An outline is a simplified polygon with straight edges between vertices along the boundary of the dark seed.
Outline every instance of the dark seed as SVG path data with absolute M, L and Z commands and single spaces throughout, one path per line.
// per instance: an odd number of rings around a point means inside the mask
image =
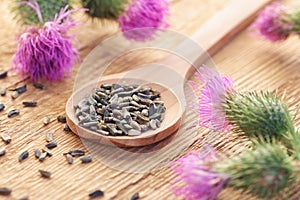
M 0 111 L 3 111 L 5 107 L 5 105 L 4 104 L 0 104 Z
M 89 196 L 91 199 L 104 196 L 104 192 L 100 190 L 97 190 L 89 194 Z
M 39 149 L 36 149 L 34 150 L 35 156 L 38 160 L 39 159 L 41 155 L 41 153 Z
M 57 118 L 58 122 L 65 123 L 66 123 L 66 117 L 61 115 L 60 114 Z
M 83 162 L 81 163 L 90 163 L 92 160 L 92 156 L 90 155 L 82 157 L 79 159 Z
M 102 88 L 106 90 L 111 90 L 112 86 L 109 84 L 102 84 L 101 87 Z
M 53 155 L 50 149 L 46 147 L 43 147 L 42 151 L 45 153 L 47 153 L 48 156 L 52 156 Z
M 6 94 L 6 88 L 1 88 L 0 90 L 0 94 L 1 96 L 5 96 Z
M 71 131 L 70 127 L 66 124 L 65 123 L 63 130 L 67 132 L 71 132 Z
M 85 151 L 81 150 L 72 150 L 67 153 L 74 157 L 83 156 L 85 155 Z
M 12 109 L 14 110 L 10 110 L 8 113 L 8 116 L 9 118 L 19 115 L 20 111 L 17 109 Z
M 0 149 L 0 157 L 6 154 L 6 150 L 7 149 L 4 148 Z
M 1 72 L 0 75 L 0 79 L 2 79 L 6 77 L 7 77 L 7 71 L 3 72 Z
M 11 194 L 12 190 L 8 188 L 4 187 L 1 187 L 0 190 L 0 195 L 5 196 L 7 196 Z
M 56 147 L 57 147 L 57 142 L 56 141 L 52 141 L 50 142 L 44 146 L 50 149 L 52 149 Z
M 131 200 L 138 200 L 139 198 L 139 193 L 136 193 L 133 195 L 132 196 L 130 199 Z
M 22 152 L 19 157 L 18 159 L 20 163 L 21 162 L 27 158 L 28 158 L 29 154 L 30 153 L 26 150 L 27 151 Z
M 50 178 L 51 177 L 51 173 L 48 171 L 42 170 L 40 169 L 39 171 L 42 177 L 46 178 Z
M 7 144 L 9 144 L 11 142 L 11 138 L 8 134 L 2 133 L 1 136 L 2 140 Z
M 43 121 L 44 125 L 48 125 L 50 122 L 50 117 L 48 116 L 46 116 Z
M 18 87 L 10 91 L 15 91 L 19 93 L 20 94 L 21 94 L 27 91 L 27 86 L 25 85 Z
M 72 164 L 73 163 L 73 159 L 72 155 L 68 154 L 66 154 L 66 159 L 69 164 Z
M 30 102 L 25 101 L 23 102 L 22 102 L 25 107 L 36 107 L 37 106 L 37 102 L 35 101 L 28 101 Z
M 43 162 L 46 158 L 48 154 L 49 153 L 45 152 L 43 154 L 42 152 L 39 158 L 39 161 Z
M 33 83 L 33 86 L 38 89 L 42 90 L 46 89 L 46 87 L 40 83 Z

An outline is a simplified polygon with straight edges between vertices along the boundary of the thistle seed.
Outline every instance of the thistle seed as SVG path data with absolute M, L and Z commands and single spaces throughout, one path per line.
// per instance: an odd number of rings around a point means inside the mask
M 97 190 L 89 194 L 90 199 L 94 199 L 95 198 L 104 196 L 104 192 L 100 190 Z
M 65 123 L 66 123 L 66 117 L 61 115 L 60 114 L 57 118 L 58 122 Z
M 72 150 L 67 153 L 74 157 L 84 156 L 85 155 L 85 151 L 81 150 Z
M 48 116 L 46 116 L 43 121 L 44 125 L 48 125 L 50 122 L 50 117 Z
M 0 157 L 5 155 L 6 154 L 6 150 L 7 149 L 3 148 L 1 149 L 0 150 Z
M 83 162 L 81 163 L 90 163 L 92 160 L 92 156 L 90 155 L 82 157 L 79 159 Z
M 39 149 L 35 149 L 34 152 L 36 158 L 39 159 L 41 155 L 41 153 Z
M 0 190 L 0 195 L 5 196 L 9 196 L 11 194 L 12 190 L 8 188 L 4 187 L 1 187 Z
M 19 97 L 19 93 L 16 91 L 14 91 L 11 96 L 13 100 L 14 99 L 15 99 Z
M 0 104 L 0 111 L 3 111 L 5 109 L 5 105 L 4 104 Z
M 39 161 L 42 162 L 45 160 L 48 154 L 47 152 L 43 152 L 43 154 L 42 152 L 39 158 Z
M 71 131 L 70 127 L 66 124 L 65 123 L 63 130 L 66 132 L 71 132 Z
M 41 170 L 40 168 L 39 173 L 40 173 L 42 177 L 46 178 L 50 178 L 51 177 L 51 173 L 49 171 Z
M 129 199 L 132 200 L 137 200 L 141 197 L 139 197 L 139 193 L 134 193 L 136 194 L 132 195 L 133 196 Z
M 11 138 L 8 134 L 2 133 L 1 136 L 2 140 L 7 144 L 9 144 L 11 142 Z
M 19 157 L 18 159 L 20 163 L 21 162 L 26 159 L 28 158 L 29 154 L 30 153 L 26 150 L 27 151 L 22 152 Z
M 54 139 L 53 133 L 52 132 L 48 132 L 46 135 L 46 141 L 48 142 L 52 142 Z
M 5 72 L 1 72 L 0 75 L 0 79 L 6 78 L 7 76 L 7 71 L 3 71 Z
M 44 153 L 48 153 L 46 155 L 51 157 L 53 155 L 50 149 L 45 146 L 45 148 L 44 146 L 42 150 Z
M 29 101 L 25 101 L 23 102 L 22 102 L 25 108 L 26 107 L 36 107 L 37 106 L 37 102 L 35 101 L 31 101 L 27 102 Z
M 27 91 L 27 86 L 25 85 L 18 87 L 12 90 L 13 91 L 15 91 L 19 93 L 17 94 L 21 94 Z
M 8 117 L 10 118 L 16 116 L 20 114 L 20 111 L 17 109 L 12 109 L 14 110 L 10 110 L 8 113 Z
M 46 88 L 45 86 L 40 83 L 33 83 L 33 86 L 38 89 L 43 90 L 47 89 Z
M 73 159 L 72 155 L 68 154 L 64 155 L 66 156 L 66 161 L 67 159 L 68 164 L 72 164 L 73 163 Z
M 0 90 L 0 94 L 1 96 L 5 96 L 6 94 L 6 88 L 1 88 Z
M 47 147 L 48 149 L 52 149 L 56 147 L 57 147 L 57 142 L 56 141 L 52 141 L 45 145 L 45 147 Z

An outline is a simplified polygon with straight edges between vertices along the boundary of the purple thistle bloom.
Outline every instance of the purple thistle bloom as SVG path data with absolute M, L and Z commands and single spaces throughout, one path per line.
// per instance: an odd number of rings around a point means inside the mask
M 226 116 L 224 107 L 223 105 L 226 99 L 226 95 L 233 91 L 233 81 L 231 78 L 225 77 L 210 69 L 202 69 L 201 73 L 196 72 L 195 77 L 205 84 L 203 88 L 201 83 L 194 81 L 190 81 L 190 85 L 198 96 L 199 104 L 198 108 L 199 120 L 199 125 L 212 130 L 217 131 L 229 131 L 232 127 L 229 122 Z
M 258 17 L 254 23 L 252 24 L 250 28 L 254 30 L 269 40 L 273 42 L 284 40 L 288 37 L 291 32 L 292 28 L 292 23 L 287 21 L 287 14 L 286 10 L 284 6 L 278 2 L 276 2 L 268 6 L 263 10 L 260 13 Z
M 13 63 L 13 69 L 17 70 L 24 76 L 29 75 L 32 81 L 37 81 L 43 78 L 52 81 L 63 80 L 65 72 L 69 75 L 76 60 L 80 57 L 78 51 L 73 47 L 72 40 L 75 36 L 68 36 L 67 33 L 70 29 L 78 24 L 70 19 L 70 14 L 76 11 L 74 10 L 67 10 L 68 6 L 65 7 L 61 9 L 60 13 L 56 15 L 53 21 L 46 22 L 42 27 L 32 26 L 28 28 L 26 32 L 19 37 L 17 50 L 14 56 Z M 25 3 L 35 9 L 40 17 L 41 23 L 43 23 L 40 13 L 39 7 L 35 0 L 31 2 L 27 2 Z
M 174 191 L 173 189 L 174 194 L 178 196 L 183 196 L 187 200 L 195 200 L 193 199 L 202 200 L 212 200 L 216 198 L 221 191 L 223 187 L 229 179 L 227 175 L 222 174 L 218 173 L 212 169 L 213 165 L 218 159 L 214 150 L 206 153 L 191 152 L 187 155 L 181 158 L 175 162 L 172 169 L 177 176 L 175 180 Z
M 166 19 L 169 14 L 169 4 L 168 0 L 134 0 L 128 7 L 125 11 L 124 14 L 120 16 L 118 20 L 122 31 L 127 39 L 132 39 L 138 41 L 144 41 L 148 39 L 152 39 L 155 35 L 156 31 L 160 29 L 166 28 L 170 25 L 166 21 Z

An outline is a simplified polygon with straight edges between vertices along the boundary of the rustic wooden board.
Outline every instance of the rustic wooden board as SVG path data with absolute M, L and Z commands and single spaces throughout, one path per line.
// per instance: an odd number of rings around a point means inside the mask
M 170 188 L 173 176 L 169 168 L 165 168 L 147 173 L 136 174 L 119 171 L 109 167 L 97 160 L 84 166 L 77 159 L 73 165 L 67 164 L 62 154 L 72 149 L 85 149 L 86 141 L 82 141 L 76 136 L 70 133 L 65 133 L 62 129 L 63 125 L 56 121 L 56 116 L 64 113 L 65 102 L 71 94 L 78 66 L 76 66 L 70 79 L 56 83 L 47 83 L 48 89 L 44 91 L 35 90 L 30 84 L 27 92 L 14 101 L 11 100 L 9 94 L 5 97 L 0 97 L 0 101 L 6 104 L 7 108 L 0 115 L 0 131 L 9 133 L 13 139 L 11 144 L 5 145 L 0 141 L 0 148 L 6 146 L 8 154 L 0 158 L 0 186 L 12 187 L 13 192 L 10 199 L 16 199 L 27 195 L 32 199 L 88 199 L 87 194 L 96 189 L 101 189 L 106 192 L 104 199 L 129 199 L 132 194 L 139 191 L 142 199 L 176 199 Z M 237 88 L 242 90 L 267 89 L 273 90 L 279 87 L 281 92 L 286 90 L 288 98 L 293 99 L 293 104 L 300 102 L 299 96 L 300 90 L 298 86 L 300 82 L 299 71 L 299 61 L 300 46 L 299 39 L 295 37 L 291 38 L 285 43 L 272 44 L 268 42 L 249 37 L 248 32 L 244 31 L 213 58 L 220 71 L 233 77 Z M 172 7 L 171 28 L 185 34 L 190 35 L 203 23 L 226 4 L 228 0 L 192 0 L 188 1 L 174 0 Z M 204 142 L 214 145 L 221 151 L 234 155 L 241 151 L 246 145 L 232 137 L 215 139 L 214 135 L 203 129 L 186 129 L 195 118 L 194 113 L 187 112 L 184 119 L 182 131 L 184 138 L 177 137 L 182 147 L 197 139 L 194 134 Z M 5 2 L 0 5 L 1 16 L 0 43 L 0 70 L 6 69 L 9 65 L 15 48 L 15 34 L 19 32 L 19 27 L 13 20 L 8 11 L 8 0 L 4 0 Z M 81 46 L 81 54 L 83 59 L 96 44 L 118 31 L 116 24 L 109 24 L 93 23 L 87 20 L 87 25 L 82 28 L 78 29 Z M 164 54 L 149 51 L 146 53 L 133 53 L 113 63 L 108 73 L 113 73 L 126 70 L 143 62 L 151 62 Z M 53 150 L 54 156 L 40 163 L 33 157 L 33 149 L 42 147 L 45 143 L 44 135 L 49 131 L 53 131 L 59 146 Z M 218 199 L 256 199 L 253 197 L 242 195 L 238 191 L 224 190 Z M 122 158 L 117 153 L 113 154 L 111 148 L 102 148 L 105 154 L 110 154 L 111 164 L 115 168 L 122 167 L 114 164 L 119 164 Z M 8 78 L 0 81 L 0 87 L 10 87 L 19 81 L 20 77 L 11 73 Z M 23 108 L 21 104 L 22 100 L 38 100 L 39 106 L 33 109 Z M 25 149 L 30 149 L 30 158 L 22 163 L 18 163 L 17 158 L 20 152 Z M 9 120 L 6 115 L 10 108 L 21 108 L 21 115 Z M 38 173 L 38 169 L 44 169 L 52 172 L 53 176 L 50 180 L 42 179 Z M 173 155 L 171 149 L 163 154 L 162 159 L 166 155 L 170 154 L 166 162 L 180 156 L 179 154 Z M 42 121 L 47 114 L 53 119 L 48 126 L 44 127 Z M 201 144 L 195 144 L 188 147 L 189 150 L 201 148 Z M 299 199 L 299 193 L 296 188 L 292 199 Z M 286 0 L 286 4 L 299 4 L 299 2 Z M 132 162 L 130 167 L 134 168 L 139 164 Z M 145 153 L 150 152 L 151 149 L 140 150 Z M 160 148 L 163 143 L 151 148 Z M 183 150 L 180 154 L 185 154 L 188 150 Z M 156 162 L 150 168 L 156 168 Z

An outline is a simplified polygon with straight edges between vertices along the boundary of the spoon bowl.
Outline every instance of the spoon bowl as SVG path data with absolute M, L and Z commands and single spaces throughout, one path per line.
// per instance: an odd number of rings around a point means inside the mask
M 81 137 L 105 144 L 111 145 L 115 145 L 123 147 L 132 147 L 143 146 L 155 143 L 164 139 L 169 136 L 173 133 L 179 128 L 182 114 L 182 108 L 180 103 L 176 95 L 170 90 L 164 86 L 160 84 L 156 83 L 146 83 L 142 85 L 148 86 L 160 92 L 161 96 L 161 100 L 163 101 L 166 108 L 165 118 L 162 122 L 161 127 L 155 130 L 149 130 L 145 132 L 138 136 L 105 136 L 92 131 L 80 126 L 76 117 L 75 114 L 74 106 L 94 89 L 94 88 L 99 87 L 104 83 L 109 84 L 118 83 L 120 80 L 116 78 L 105 78 L 100 81 L 90 83 L 84 86 L 80 89 L 75 92 L 69 99 L 66 105 L 67 122 L 71 130 L 76 134 Z M 128 82 L 137 84 L 141 85 L 141 83 L 146 82 L 143 80 L 135 79 L 129 78 L 131 79 L 122 79 L 122 82 Z

